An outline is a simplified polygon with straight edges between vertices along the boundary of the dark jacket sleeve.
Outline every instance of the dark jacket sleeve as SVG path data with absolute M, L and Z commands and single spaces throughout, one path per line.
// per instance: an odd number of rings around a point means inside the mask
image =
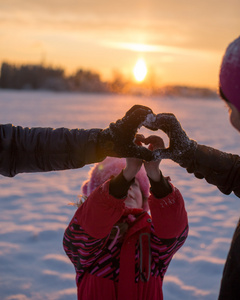
M 205 178 L 207 182 L 216 186 L 222 193 L 227 194 L 234 192 L 236 196 L 240 197 L 240 156 L 228 153 L 222 152 L 213 148 L 206 146 L 202 145 L 198 145 L 194 157 L 187 166 L 182 166 L 186 168 L 189 173 L 194 173 L 195 176 L 200 179 Z
M 115 177 L 111 179 L 109 187 L 109 194 L 116 198 L 121 199 L 127 196 L 128 191 L 133 182 L 134 182 L 135 178 L 130 181 L 127 181 L 123 175 L 123 171 L 121 171 L 121 173 Z M 151 187 L 151 191 L 157 199 L 158 198 L 162 198 L 166 196 L 172 192 L 171 186 L 168 181 L 168 178 L 164 177 L 161 172 L 161 178 L 159 182 L 154 182 L 149 176 L 149 179 Z
M 97 162 L 103 159 L 103 157 L 98 157 L 97 145 L 98 135 L 102 130 L 100 129 L 92 129 L 88 130 L 80 129 L 74 129 L 70 130 L 65 128 L 52 129 L 54 128 L 25 128 L 18 126 L 16 127 L 11 124 L 4 125 L 0 125 L 0 174 L 6 176 L 12 177 L 19 173 L 30 172 L 43 172 L 55 170 L 73 169 L 82 167 L 86 164 Z

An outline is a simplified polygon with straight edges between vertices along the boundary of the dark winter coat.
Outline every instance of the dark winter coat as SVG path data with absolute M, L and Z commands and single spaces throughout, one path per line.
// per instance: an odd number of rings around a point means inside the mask
M 43 172 L 55 170 L 59 170 L 79 168 L 85 165 L 102 160 L 104 157 L 98 157 L 97 148 L 97 137 L 101 129 L 90 129 L 92 130 L 75 129 L 71 130 L 64 128 L 52 129 L 54 128 L 30 128 L 16 127 L 11 124 L 4 125 L 0 125 L 0 174 L 6 176 L 12 177 L 19 173 L 32 172 Z
M 198 145 L 196 152 L 193 159 L 189 161 L 188 165 L 186 168 L 189 173 L 194 173 L 196 177 L 201 179 L 205 178 L 207 182 L 216 186 L 223 193 L 228 195 L 233 191 L 240 199 L 240 156 L 231 154 L 223 152 L 207 146 L 202 145 Z
M 67 254 L 74 265 L 76 272 L 76 281 L 78 289 L 78 299 L 85 300 L 149 300 L 163 300 L 162 283 L 164 275 L 173 256 L 182 245 L 187 237 L 188 229 L 187 215 L 182 197 L 178 189 L 172 186 L 172 193 L 161 199 L 157 199 L 151 194 L 148 200 L 152 216 L 151 218 L 147 212 L 143 212 L 132 222 L 123 240 L 119 239 L 111 246 L 113 240 L 109 238 L 112 227 L 127 212 L 123 199 L 117 199 L 109 194 L 109 180 L 106 183 L 94 190 L 83 204 L 77 211 L 65 232 L 63 244 Z
M 227 153 L 202 145 L 198 145 L 194 158 L 187 167 L 187 171 L 190 173 L 194 173 L 197 178 L 205 178 L 207 182 L 216 186 L 223 193 L 228 195 L 232 192 L 234 192 L 236 196 L 240 198 L 240 156 Z M 240 300 L 240 222 L 239 220 L 232 241 L 232 242 L 225 265 L 220 289 L 219 300 Z

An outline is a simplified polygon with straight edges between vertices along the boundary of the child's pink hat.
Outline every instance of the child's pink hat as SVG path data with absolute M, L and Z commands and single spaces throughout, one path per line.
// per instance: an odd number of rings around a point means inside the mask
M 116 176 L 117 175 L 124 169 L 126 164 L 126 160 L 125 158 L 121 158 L 107 157 L 106 159 L 99 163 L 95 164 L 89 172 L 89 180 L 85 181 L 82 186 L 82 192 L 83 196 L 89 196 L 92 191 L 97 187 L 104 183 L 106 181 L 112 176 Z M 147 176 L 146 172 L 143 166 L 142 166 L 139 172 L 137 173 L 136 178 L 138 179 L 143 196 L 146 198 L 149 196 L 149 180 Z
M 219 77 L 220 83 L 220 87 L 223 93 L 229 102 L 232 103 L 240 112 L 240 36 L 231 43 L 229 45 L 226 50 L 225 54 L 223 58 L 220 70 L 220 79 Z

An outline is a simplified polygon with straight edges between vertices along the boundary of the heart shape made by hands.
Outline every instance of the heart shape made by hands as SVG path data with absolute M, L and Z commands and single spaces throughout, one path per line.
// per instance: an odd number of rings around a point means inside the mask
M 182 128 L 180 123 L 175 116 L 171 113 L 161 113 L 156 115 L 153 113 L 148 115 L 142 125 L 147 128 L 153 131 L 161 130 L 166 133 L 169 138 L 169 147 L 167 148 L 163 147 L 158 143 L 155 148 L 148 148 L 153 151 L 153 159 L 156 160 L 165 158 L 170 159 L 180 164 L 185 164 L 185 161 L 189 159 L 195 152 L 197 147 L 197 143 L 189 138 L 186 133 Z M 139 141 L 145 144 L 155 144 L 158 137 L 159 142 L 161 138 L 155 135 L 146 138 L 142 137 Z

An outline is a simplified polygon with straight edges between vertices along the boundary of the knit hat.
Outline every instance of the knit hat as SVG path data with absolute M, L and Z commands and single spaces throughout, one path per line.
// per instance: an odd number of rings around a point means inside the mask
M 106 159 L 99 163 L 95 164 L 91 170 L 89 172 L 89 179 L 83 183 L 82 188 L 81 187 L 83 196 L 89 196 L 92 191 L 99 186 L 109 179 L 111 176 L 115 176 L 117 175 L 125 168 L 126 164 L 126 160 L 125 158 L 121 158 L 107 157 Z M 148 199 L 149 193 L 149 180 L 147 176 L 146 172 L 143 166 L 142 166 L 140 170 L 135 177 L 139 182 L 141 191 L 142 191 L 144 197 Z
M 220 87 L 223 93 L 229 102 L 232 103 L 240 112 L 240 35 L 239 37 L 229 44 L 227 48 L 221 64 L 219 82 Z

